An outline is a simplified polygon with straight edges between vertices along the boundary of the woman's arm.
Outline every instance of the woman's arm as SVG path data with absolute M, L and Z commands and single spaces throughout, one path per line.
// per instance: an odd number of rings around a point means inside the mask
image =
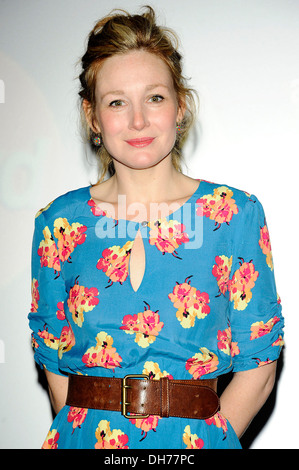
M 54 410 L 56 414 L 62 409 L 65 404 L 67 396 L 68 384 L 68 378 L 48 371 L 48 370 L 44 369 L 48 383 L 50 399 Z
M 276 368 L 276 361 L 254 369 L 235 373 L 231 381 L 222 394 L 220 398 L 221 407 L 220 412 L 228 419 L 237 435 L 239 439 L 247 428 L 254 417 L 262 407 L 266 401 L 272 390 L 275 382 Z

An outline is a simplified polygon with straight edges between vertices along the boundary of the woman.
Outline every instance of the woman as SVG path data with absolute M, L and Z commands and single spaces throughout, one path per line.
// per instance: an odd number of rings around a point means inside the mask
M 281 306 L 276 292 L 270 242 L 263 208 L 255 196 L 222 184 L 215 184 L 185 176 L 180 169 L 181 147 L 194 119 L 194 98 L 182 75 L 181 60 L 174 32 L 156 25 L 154 11 L 148 6 L 142 16 L 116 12 L 100 20 L 90 34 L 86 52 L 82 59 L 81 88 L 80 94 L 90 142 L 97 148 L 102 165 L 102 174 L 97 184 L 72 191 L 58 198 L 37 214 L 33 246 L 32 271 L 32 308 L 29 316 L 36 361 L 46 372 L 52 404 L 57 415 L 43 445 L 44 448 L 241 448 L 239 439 L 268 397 L 274 384 L 276 364 L 283 342 Z M 233 370 L 233 378 L 220 397 L 216 395 L 217 377 Z

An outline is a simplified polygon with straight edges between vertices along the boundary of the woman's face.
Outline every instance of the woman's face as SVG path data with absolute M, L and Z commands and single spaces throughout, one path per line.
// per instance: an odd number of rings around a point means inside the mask
M 119 162 L 133 169 L 144 169 L 155 165 L 170 154 L 175 142 L 176 134 L 176 123 L 182 119 L 183 113 L 179 108 L 171 74 L 166 64 L 156 55 L 140 50 L 119 55 L 106 59 L 98 72 L 96 83 L 96 93 L 95 124 L 97 132 L 101 133 L 104 144 L 110 155 Z

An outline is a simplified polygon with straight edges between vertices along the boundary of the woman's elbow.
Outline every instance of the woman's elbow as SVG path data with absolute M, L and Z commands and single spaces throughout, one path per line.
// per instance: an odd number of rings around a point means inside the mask
M 268 373 L 265 377 L 265 380 L 263 388 L 263 393 L 265 400 L 264 400 L 265 402 L 270 395 L 273 390 L 276 380 L 276 361 L 266 366 L 263 366 L 268 368 Z

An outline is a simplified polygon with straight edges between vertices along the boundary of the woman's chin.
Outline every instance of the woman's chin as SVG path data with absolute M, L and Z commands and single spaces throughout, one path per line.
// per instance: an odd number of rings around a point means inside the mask
M 171 153 L 168 153 L 166 156 L 158 158 L 154 158 L 143 155 L 139 157 L 134 158 L 134 160 L 130 159 L 118 159 L 113 157 L 113 159 L 115 167 L 121 166 L 122 165 L 133 170 L 144 170 L 149 169 L 155 167 L 165 160 L 167 157 L 171 158 Z

